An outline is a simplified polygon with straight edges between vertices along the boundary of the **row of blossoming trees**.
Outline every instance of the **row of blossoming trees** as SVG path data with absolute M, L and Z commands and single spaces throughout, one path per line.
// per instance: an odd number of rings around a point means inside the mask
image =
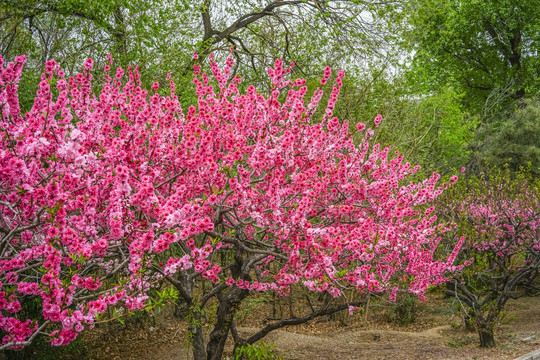
M 320 84 L 334 82 L 321 118 L 313 118 L 324 92 L 318 88 L 307 102 L 305 79 L 288 80 L 289 70 L 279 59 L 268 73 L 274 89 L 265 96 L 252 87 L 239 91 L 240 77 L 229 78 L 233 60 L 228 59 L 223 70 L 211 59 L 212 80 L 195 65 L 196 104 L 182 111 L 172 80 L 167 96 L 160 95 L 157 82 L 149 92 L 141 88 L 137 69 L 111 71 L 107 64 L 99 93 L 92 90 L 92 60 L 87 60 L 82 73 L 68 79 L 54 61 L 48 61 L 31 111 L 21 114 L 17 93 L 25 57 L 0 68 L 0 137 L 0 328 L 3 334 L 1 349 L 17 349 L 31 344 L 39 335 L 50 339 L 51 345 L 66 345 L 95 324 L 109 307 L 119 314 L 145 309 L 156 289 L 172 286 L 189 309 L 188 324 L 195 359 L 220 359 L 230 332 L 237 346 L 254 343 L 273 330 L 362 304 L 349 301 L 339 305 L 329 303 L 301 317 L 277 321 L 243 339 L 234 328 L 234 311 L 250 293 L 272 291 L 287 294 L 293 285 L 340 298 L 350 291 L 388 293 L 391 301 L 401 289 L 423 297 L 428 287 L 447 281 L 450 274 L 464 267 L 453 263 L 465 238 L 453 242 L 450 249 L 438 259 L 435 255 L 445 231 L 448 235 L 454 226 L 437 223 L 432 202 L 457 179 L 438 185 L 438 173 L 420 182 L 409 181 L 418 170 L 388 149 L 370 143 L 374 131 L 359 122 L 353 133 L 362 135 L 360 143 L 353 143 L 348 123 L 332 116 L 345 73 L 326 70 Z M 216 304 L 215 321 L 207 338 L 203 333 L 202 318 L 211 303 Z M 40 312 L 31 316 L 25 306 L 38 300 Z

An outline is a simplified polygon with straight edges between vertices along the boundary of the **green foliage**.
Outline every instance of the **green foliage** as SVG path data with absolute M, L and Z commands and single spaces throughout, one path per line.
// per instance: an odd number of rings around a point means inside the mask
M 204 311 L 200 306 L 200 304 L 196 303 L 189 308 L 189 311 L 185 318 L 186 322 L 187 322 L 189 327 L 192 331 L 189 332 L 188 335 L 190 343 L 191 343 L 195 334 L 194 331 L 202 326 L 202 323 L 200 319 L 204 316 Z
M 179 291 L 172 286 L 168 286 L 160 291 L 156 290 L 156 292 L 152 291 L 151 295 L 149 299 L 149 304 L 145 310 L 153 313 L 155 312 L 159 313 L 166 304 L 175 303 L 178 299 Z
M 492 166 L 501 167 L 505 164 L 508 164 L 510 170 L 517 173 L 522 166 L 529 167 L 530 172 L 535 176 L 540 176 L 540 97 L 534 97 L 523 102 L 506 116 L 501 117 L 483 125 L 478 134 L 476 147 L 478 152 L 474 160 L 474 165 L 481 169 L 484 168 L 483 164 L 486 163 Z
M 47 59 L 56 59 L 69 75 L 79 71 L 85 59 L 91 56 L 96 62 L 96 69 L 100 70 L 104 64 L 106 55 L 110 53 L 114 55 L 116 65 L 126 67 L 130 64 L 138 64 L 144 79 L 165 79 L 166 73 L 181 74 L 183 70 L 181 64 L 190 61 L 189 51 L 193 51 L 196 42 L 193 24 L 198 16 L 192 6 L 187 9 L 185 1 L 177 0 L 165 2 L 152 0 L 137 1 L 131 0 L 99 0 L 95 1 L 71 0 L 53 0 L 45 2 L 34 0 L 9 0 L 0 4 L 0 53 L 10 61 L 15 55 L 26 54 L 30 60 L 25 67 L 41 72 Z
M 250 360 L 281 360 L 281 357 L 273 353 L 273 344 L 267 344 L 263 340 L 251 345 L 247 344 L 236 348 L 234 356 L 235 360 L 243 360 L 241 359 Z
M 411 1 L 407 9 L 412 28 L 406 35 L 412 50 L 416 51 L 413 63 L 414 75 L 420 87 L 425 87 L 428 92 L 438 88 L 443 84 L 451 84 L 460 88 L 467 94 L 463 101 L 471 108 L 480 111 L 486 100 L 493 92 L 502 91 L 505 95 L 501 102 L 503 104 L 527 94 L 537 94 L 539 84 L 536 80 L 540 63 L 537 53 L 540 42 L 540 8 L 536 0 L 468 0 L 464 1 L 428 0 Z
M 338 105 L 335 112 L 338 117 L 349 120 L 357 141 L 365 134 L 356 132 L 354 128 L 357 122 L 363 122 L 373 127 L 373 119 L 378 113 L 383 115 L 384 120 L 377 131 L 376 140 L 385 145 L 392 144 L 393 148 L 404 154 L 406 160 L 414 165 L 419 164 L 430 172 L 436 170 L 442 173 L 452 173 L 454 168 L 459 168 L 467 162 L 470 152 L 467 148 L 473 139 L 478 122 L 477 118 L 468 114 L 462 107 L 463 95 L 451 88 L 446 87 L 427 96 L 415 95 L 404 77 L 399 75 L 392 78 L 373 74 L 365 80 L 359 78 L 345 79 L 342 101 Z

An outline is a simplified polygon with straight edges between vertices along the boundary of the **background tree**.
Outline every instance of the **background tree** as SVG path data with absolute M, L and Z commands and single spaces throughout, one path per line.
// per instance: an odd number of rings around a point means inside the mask
M 540 117 L 538 95 L 532 98 L 522 100 L 516 108 L 501 112 L 499 121 L 494 120 L 483 124 L 478 130 L 476 137 L 472 143 L 475 152 L 471 162 L 471 167 L 475 169 L 482 169 L 486 163 L 495 166 L 501 167 L 506 164 L 512 172 L 518 172 L 521 167 L 527 167 L 533 176 L 540 176 Z
M 538 57 L 539 37 L 538 32 L 540 10 L 535 1 L 518 1 L 514 0 L 496 1 L 478 1 L 474 0 L 458 1 L 421 0 L 410 2 L 408 21 L 411 25 L 409 37 L 415 53 L 413 63 L 415 68 L 426 76 L 422 78 L 429 90 L 441 84 L 452 84 L 461 88 L 468 96 L 464 99 L 470 107 L 480 110 L 490 95 L 496 91 L 503 92 L 502 104 L 509 99 L 519 99 L 526 95 L 535 95 L 538 90 Z
M 457 233 L 467 237 L 460 255 L 461 260 L 473 259 L 472 264 L 453 276 L 452 280 L 447 283 L 446 293 L 456 298 L 464 308 L 467 322 L 478 332 L 481 347 L 495 347 L 494 331 L 505 315 L 503 311 L 507 301 L 527 294 L 523 287 L 530 288 L 537 278 L 540 265 L 540 194 L 537 180 L 531 180 L 529 176 L 522 174 L 513 180 L 507 168 L 505 171 L 495 170 L 481 178 L 472 178 L 464 180 L 441 198 L 441 214 L 447 219 L 457 224 Z
M 423 96 L 412 92 L 403 73 L 390 76 L 382 70 L 378 77 L 365 73 L 363 78 L 348 79 L 345 83 L 346 89 L 343 96 L 343 100 L 336 108 L 336 116 L 348 119 L 362 119 L 375 112 L 384 114 L 384 121 L 377 132 L 376 141 L 389 145 L 403 153 L 412 162 L 421 164 L 428 175 L 436 170 L 443 174 L 452 174 L 455 170 L 468 162 L 472 151 L 470 147 L 474 142 L 478 119 L 466 111 L 462 103 L 462 96 L 451 88 L 442 88 L 428 96 Z
M 191 58 L 184 55 L 194 50 L 204 57 L 211 53 L 219 54 L 231 46 L 236 48 L 238 66 L 254 67 L 256 75 L 271 65 L 278 56 L 290 61 L 305 65 L 304 71 L 319 72 L 326 65 L 344 65 L 354 58 L 357 65 L 362 60 L 367 61 L 394 40 L 389 30 L 392 24 L 385 15 L 401 5 L 400 1 L 390 0 L 376 3 L 352 1 L 331 2 L 314 0 L 306 1 L 240 1 L 224 3 L 208 0 L 167 2 L 152 0 L 139 1 L 123 0 L 110 0 L 94 1 L 91 5 L 71 0 L 53 0 L 49 1 L 25 0 L 21 1 L 3 0 L 4 46 L 3 53 L 8 59 L 19 53 L 34 54 L 42 60 L 38 67 L 42 68 L 47 59 L 54 58 L 61 63 L 79 64 L 88 57 L 93 57 L 102 64 L 107 53 L 112 53 L 122 66 L 136 62 L 144 71 L 150 66 L 161 66 L 159 74 L 177 71 L 191 73 Z
M 540 38 L 538 32 L 540 11 L 535 1 L 478 1 L 474 0 L 460 1 L 419 0 L 411 2 L 406 11 L 410 28 L 402 35 L 412 51 L 412 65 L 407 76 L 415 85 L 416 93 L 430 96 L 450 86 L 459 94 L 465 111 L 471 115 L 471 119 L 476 119 L 477 131 L 474 141 L 469 142 L 469 150 L 475 155 L 469 160 L 468 169 L 478 172 L 488 169 L 483 166 L 488 159 L 493 165 L 510 161 L 515 170 L 531 161 L 535 163 L 537 148 L 534 144 L 534 135 L 518 136 L 533 123 L 519 124 L 521 130 L 511 131 L 517 119 L 533 119 L 535 110 L 531 108 L 530 115 L 523 115 L 528 112 L 518 110 L 534 102 L 538 91 L 538 75 L 539 61 L 537 56 Z M 536 162 L 533 166 L 539 168 Z

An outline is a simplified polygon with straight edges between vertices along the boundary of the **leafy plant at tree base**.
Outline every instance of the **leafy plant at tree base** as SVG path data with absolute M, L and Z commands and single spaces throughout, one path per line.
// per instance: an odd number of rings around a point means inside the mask
M 271 360 L 281 360 L 282 358 L 273 353 L 273 344 L 267 344 L 262 340 L 259 342 L 254 344 L 241 346 L 235 349 L 235 359 L 239 360 L 244 359 Z
M 452 265 L 464 238 L 446 258 L 436 260 L 434 254 L 445 226 L 435 224 L 434 208 L 429 206 L 449 184 L 437 185 L 440 176 L 436 173 L 419 184 L 406 180 L 420 168 L 403 162 L 403 155 L 390 156 L 390 149 L 368 143 L 375 132 L 358 123 L 356 131 L 365 134 L 358 145 L 353 143 L 348 124 L 332 116 L 345 73 L 338 71 L 321 121 L 315 124 L 312 118 L 324 91 L 318 88 L 306 105 L 305 79 L 285 80 L 288 71 L 279 59 L 268 73 L 274 87 L 267 97 L 251 86 L 242 94 L 237 88 L 239 76 L 228 80 L 234 62 L 230 56 L 222 70 L 210 56 L 214 85 L 197 63 L 194 68 L 197 105 L 182 111 L 171 80 L 169 97 L 158 94 L 159 83 L 144 91 L 136 67 L 110 74 L 110 64 L 105 67 L 105 78 L 99 94 L 92 93 L 93 60 L 88 59 L 81 74 L 67 80 L 55 61 L 48 61 L 31 111 L 21 116 L 16 87 L 26 58 L 19 57 L 0 72 L 0 102 L 2 111 L 0 157 L 0 329 L 4 332 L 2 349 L 27 346 L 39 335 L 47 336 L 53 345 L 67 345 L 82 331 L 104 320 L 106 309 L 113 306 L 115 314 L 127 314 L 163 302 L 162 282 L 169 281 L 188 310 L 188 326 L 195 359 L 221 359 L 229 332 L 234 336 L 236 348 L 254 344 L 271 331 L 362 304 L 351 302 L 334 305 L 330 300 L 325 306 L 298 317 L 270 323 L 247 338 L 240 337 L 234 324 L 235 309 L 250 293 L 274 290 L 287 295 L 292 284 L 337 297 L 352 289 L 361 292 L 389 292 L 393 300 L 400 286 L 423 299 L 427 287 L 447 281 L 446 274 L 462 267 Z M 41 316 L 27 319 L 20 310 L 33 298 L 41 302 Z M 203 336 L 204 315 L 212 303 L 217 309 L 209 336 Z M 327 67 L 320 83 L 324 85 L 333 74 Z M 149 298 L 161 290 L 155 302 Z
M 533 287 L 540 267 L 540 192 L 538 184 L 522 173 L 513 180 L 507 168 L 505 171 L 492 171 L 483 177 L 469 179 L 456 186 L 441 199 L 444 216 L 458 224 L 458 233 L 467 237 L 467 241 L 463 245 L 460 257 L 474 259 L 471 265 L 454 274 L 454 278 L 448 283 L 445 292 L 459 300 L 466 313 L 466 320 L 478 331 L 481 347 L 495 347 L 494 330 L 505 315 L 503 310 L 507 301 L 526 294 L 520 287 Z
M 401 326 L 407 325 L 414 322 L 416 317 L 416 297 L 410 294 L 406 294 L 405 296 L 399 297 L 397 298 L 395 303 L 390 310 L 390 319 L 397 324 Z

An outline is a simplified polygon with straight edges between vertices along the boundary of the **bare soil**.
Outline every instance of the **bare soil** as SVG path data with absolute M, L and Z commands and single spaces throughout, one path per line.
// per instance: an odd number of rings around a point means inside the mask
M 347 314 L 340 315 L 337 320 L 319 319 L 308 324 L 276 330 L 268 335 L 264 341 L 268 344 L 273 344 L 274 353 L 285 359 L 335 360 L 352 359 L 512 359 L 540 348 L 540 297 L 526 297 L 508 303 L 506 321 L 496 329 L 497 348 L 485 349 L 478 347 L 478 334 L 464 330 L 459 309 L 451 300 L 436 297 L 426 302 L 418 302 L 416 306 L 416 320 L 405 326 L 399 326 L 388 320 L 388 308 L 370 307 L 368 313 L 351 317 Z M 171 310 L 163 312 L 154 319 L 144 319 L 138 322 L 132 320 L 130 325 L 126 327 L 120 324 L 97 328 L 86 333 L 77 351 L 63 353 L 61 359 L 144 359 L 153 360 L 192 359 L 184 321 L 173 316 Z M 239 332 L 247 336 L 263 326 L 268 313 L 263 303 L 259 308 L 247 307 L 239 320 Z M 231 358 L 232 342 L 227 347 L 225 358 Z M 522 341 L 530 336 L 535 338 Z

